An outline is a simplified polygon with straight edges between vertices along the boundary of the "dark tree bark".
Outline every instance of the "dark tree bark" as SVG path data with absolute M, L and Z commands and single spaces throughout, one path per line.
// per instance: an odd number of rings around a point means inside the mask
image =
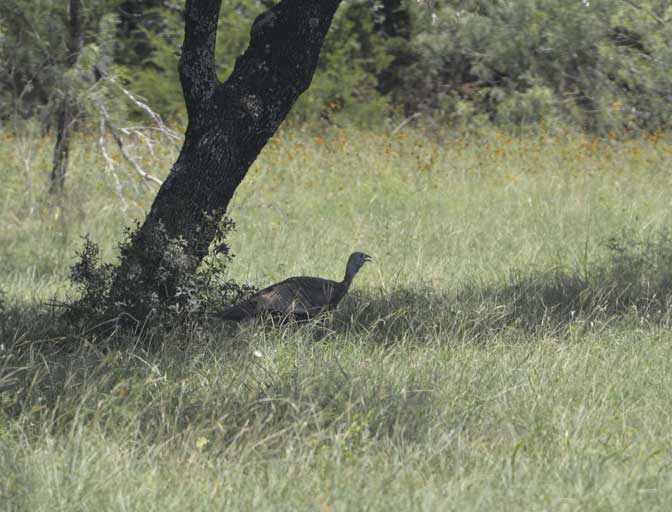
M 72 99 L 71 92 L 66 84 L 56 115 L 56 140 L 53 157 L 49 191 L 53 193 L 62 192 L 68 165 L 71 129 L 73 120 Z M 66 47 L 67 52 L 65 62 L 67 69 L 72 69 L 78 60 L 83 44 L 82 15 L 82 7 L 81 0 L 70 0 L 69 7 Z
M 212 221 L 221 219 L 232 196 L 261 150 L 280 125 L 301 93 L 309 87 L 317 64 L 320 51 L 334 14 L 341 0 L 283 0 L 257 17 L 252 26 L 249 47 L 236 61 L 233 72 L 224 83 L 218 81 L 215 68 L 215 41 L 221 0 L 186 0 L 185 34 L 179 66 L 179 72 L 189 120 L 181 152 L 169 175 L 159 191 L 144 223 L 136 233 L 129 247 L 123 251 L 121 267 L 112 290 L 113 297 L 123 300 L 125 286 L 151 286 L 150 281 L 158 263 L 156 254 L 149 248 L 158 230 L 164 230 L 167 237 L 185 240 L 185 253 L 196 267 L 206 254 L 215 234 Z M 156 290 L 160 294 L 170 294 L 172 290 Z M 134 284 L 122 285 L 122 279 Z

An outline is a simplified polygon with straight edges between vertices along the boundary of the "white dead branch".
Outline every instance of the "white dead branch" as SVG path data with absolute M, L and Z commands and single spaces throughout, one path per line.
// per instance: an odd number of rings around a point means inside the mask
M 166 126 L 159 114 L 155 112 L 143 101 L 140 98 L 129 91 L 116 81 L 112 76 L 107 79 L 112 83 L 135 105 L 147 113 L 154 123 L 159 131 L 175 144 L 180 138 L 179 134 Z M 137 127 L 133 129 L 137 131 Z
M 158 178 L 146 172 L 142 168 L 127 150 L 120 134 L 121 130 L 115 126 L 110 117 L 106 107 L 102 100 L 96 102 L 101 115 L 102 130 L 104 131 L 106 126 L 117 144 L 123 157 L 143 180 L 143 182 L 151 182 L 159 186 L 162 186 L 162 181 Z M 103 155 L 108 166 L 110 162 L 109 156 L 105 151 Z M 102 140 L 101 147 L 104 148 L 104 135 L 101 135 Z
M 107 151 L 105 144 L 105 128 L 106 122 L 103 116 L 101 116 L 99 127 L 99 134 L 98 145 L 106 163 L 106 171 L 112 175 L 115 183 L 115 189 L 119 197 L 122 204 L 122 212 L 125 214 L 128 208 L 128 205 L 123 195 L 121 183 L 114 169 L 114 164 Z

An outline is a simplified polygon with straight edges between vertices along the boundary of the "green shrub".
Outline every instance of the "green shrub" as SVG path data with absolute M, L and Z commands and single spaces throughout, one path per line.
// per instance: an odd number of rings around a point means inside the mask
M 533 124 L 539 123 L 545 119 L 551 117 L 555 114 L 555 107 L 553 94 L 552 90 L 547 87 L 541 86 L 534 86 L 523 92 L 514 91 L 503 100 L 499 105 L 497 111 L 497 122 L 505 126 L 510 125 Z
M 461 100 L 473 104 L 471 115 L 487 114 L 490 119 L 501 124 L 534 122 L 555 113 L 563 120 L 590 130 L 603 133 L 624 128 L 654 130 L 669 127 L 671 110 L 668 91 L 672 90 L 672 49 L 670 45 L 670 28 L 656 20 L 656 12 L 661 20 L 672 13 L 669 6 L 653 0 L 632 4 L 616 4 L 607 0 L 560 2 L 552 0 L 525 0 L 514 2 L 500 2 L 489 0 L 474 0 L 467 2 L 450 2 L 428 13 L 426 8 L 409 6 L 415 13 L 412 38 L 409 43 L 413 57 L 403 71 L 399 70 L 400 84 L 392 93 L 396 103 L 402 104 L 406 113 L 421 111 L 444 118 L 461 117 L 466 109 L 457 110 Z
M 79 297 L 67 307 L 66 318 L 70 323 L 86 327 L 94 326 L 106 330 L 120 326 L 144 331 L 147 325 L 173 327 L 190 318 L 206 317 L 240 299 L 245 295 L 253 291 L 252 287 L 239 285 L 225 277 L 225 269 L 231 258 L 228 247 L 224 242 L 224 238 L 234 227 L 234 223 L 225 218 L 217 227 L 217 233 L 208 255 L 200 265 L 195 266 L 191 257 L 186 254 L 184 241 L 180 239 L 170 239 L 163 230 L 157 230 L 145 246 L 145 257 L 158 262 L 149 275 L 144 274 L 140 277 L 124 270 L 124 265 L 101 263 L 98 246 L 85 236 L 82 250 L 77 254 L 78 260 L 71 268 L 70 278 L 79 291 Z M 125 241 L 119 244 L 122 256 L 130 250 L 132 242 L 139 227 L 134 230 L 127 230 Z
M 311 86 L 294 107 L 289 119 L 298 122 L 322 120 L 332 123 L 372 124 L 388 117 L 421 114 L 441 123 L 460 125 L 489 121 L 501 125 L 519 125 L 554 119 L 600 134 L 626 129 L 653 131 L 670 128 L 672 121 L 672 24 L 664 22 L 672 16 L 672 6 L 662 0 L 643 0 L 639 2 L 530 0 L 504 2 L 497 0 L 452 0 L 440 3 L 409 0 L 344 0 L 334 19 Z M 46 1 L 11 0 L 0 7 L 0 120 L 15 114 L 48 117 L 48 109 L 66 82 L 79 82 L 77 105 L 86 105 L 88 95 L 101 93 L 101 85 L 91 88 L 96 68 L 112 73 L 162 115 L 183 124 L 186 120 L 177 67 L 183 35 L 182 5 L 149 0 L 130 2 L 99 0 L 86 4 L 86 45 L 76 71 L 63 74 L 65 8 Z M 253 19 L 270 4 L 262 0 L 223 1 L 216 48 L 219 79 L 225 80 L 232 70 L 237 56 L 246 48 Z M 135 106 L 107 103 L 121 118 Z

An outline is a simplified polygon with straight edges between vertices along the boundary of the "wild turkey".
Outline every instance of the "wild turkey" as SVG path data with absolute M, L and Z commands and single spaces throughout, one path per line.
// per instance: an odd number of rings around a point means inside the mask
M 261 316 L 269 316 L 277 321 L 285 321 L 291 319 L 298 321 L 305 321 L 318 315 L 324 311 L 334 309 L 345 295 L 349 288 L 355 275 L 366 262 L 371 261 L 371 257 L 361 252 L 353 252 L 348 260 L 344 280 L 339 282 L 316 277 L 293 277 L 268 287 L 258 292 L 246 300 L 224 311 L 221 317 L 226 320 L 238 321 Z

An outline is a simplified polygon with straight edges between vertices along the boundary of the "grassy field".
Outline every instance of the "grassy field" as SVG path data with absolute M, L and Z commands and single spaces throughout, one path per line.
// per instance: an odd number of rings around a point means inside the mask
M 95 138 L 81 139 L 73 151 L 65 198 L 48 198 L 47 183 L 52 142 L 35 134 L 0 134 L 0 177 L 4 184 L 0 206 L 0 288 L 4 291 L 0 319 L 0 510 L 670 510 L 672 503 L 672 241 L 669 235 L 672 141 L 667 135 L 634 140 L 596 140 L 569 131 L 535 132 L 516 137 L 492 131 L 456 135 L 403 130 L 395 134 L 335 129 L 283 131 L 269 144 L 238 191 L 230 212 L 239 227 L 229 241 L 236 256 L 229 270 L 232 278 L 262 286 L 296 273 L 341 278 L 349 252 L 360 249 L 376 257 L 360 274 L 327 331 L 316 326 L 236 330 L 213 319 L 211 325 L 185 325 L 164 334 L 160 350 L 146 351 L 140 338 L 100 339 L 89 333 L 59 335 L 59 321 L 47 302 L 74 294 L 66 276 L 84 232 L 101 245 L 104 256 L 111 260 L 125 224 L 142 217 L 153 197 L 114 152 L 115 172 L 107 172 Z M 156 148 L 153 156 L 139 143 L 135 150 L 145 169 L 163 177 L 176 155 L 174 147 Z

